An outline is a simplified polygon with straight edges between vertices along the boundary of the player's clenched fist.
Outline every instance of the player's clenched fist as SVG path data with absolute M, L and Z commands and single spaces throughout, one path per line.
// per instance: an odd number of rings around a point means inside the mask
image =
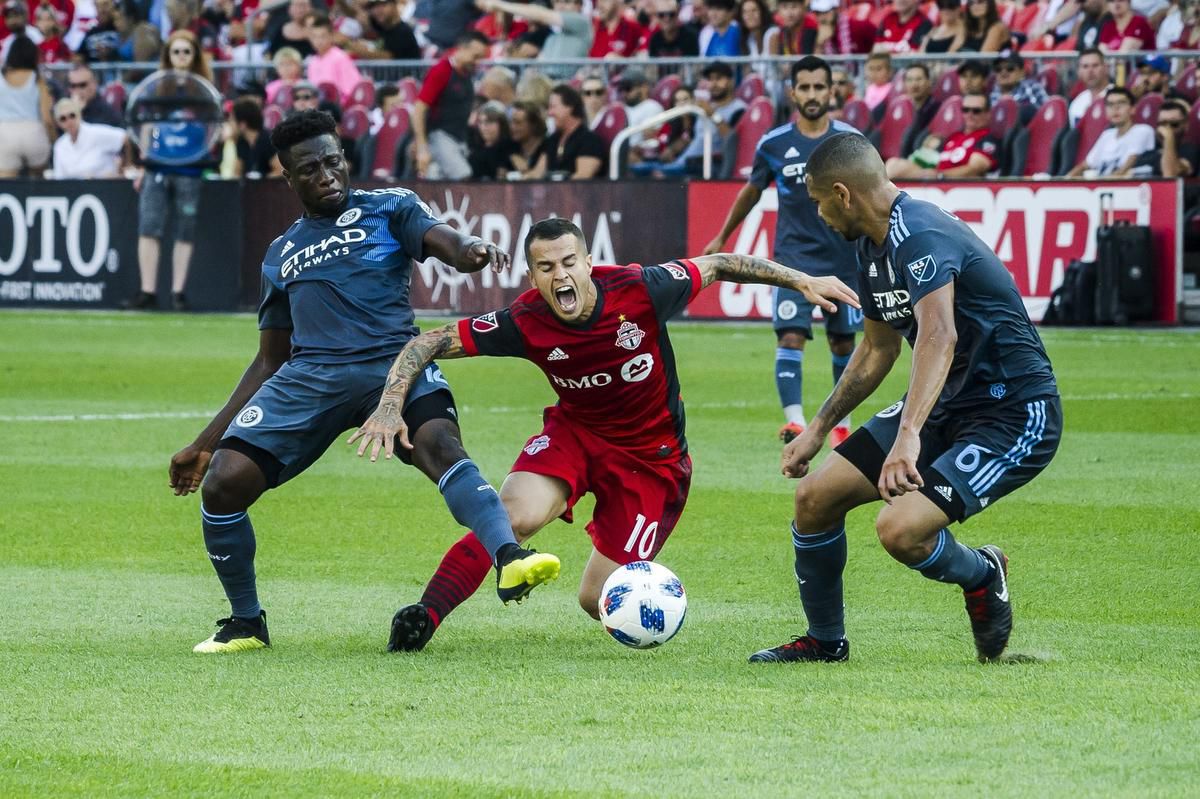
M 809 427 L 800 435 L 784 446 L 782 456 L 782 472 L 785 477 L 794 478 L 804 477 L 808 472 L 810 463 L 819 451 L 822 445 L 823 438 L 813 433 L 814 428 Z

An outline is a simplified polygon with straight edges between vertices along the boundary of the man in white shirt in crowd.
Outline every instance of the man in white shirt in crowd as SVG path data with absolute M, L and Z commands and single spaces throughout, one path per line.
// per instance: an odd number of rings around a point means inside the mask
M 104 178 L 117 176 L 126 142 L 126 131 L 106 125 L 87 123 L 82 120 L 82 106 L 77 100 L 68 97 L 59 100 L 53 107 L 53 116 L 62 133 L 53 145 L 53 163 L 51 177 L 58 179 Z
M 1133 124 L 1133 94 L 1122 86 L 1109 89 L 1105 97 L 1106 115 L 1111 126 L 1102 133 L 1088 153 L 1084 161 L 1074 167 L 1065 177 L 1072 178 L 1116 177 L 1115 173 L 1132 167 L 1140 155 L 1155 148 L 1155 130 L 1146 124 Z
M 633 127 L 664 111 L 661 104 L 650 97 L 651 82 L 645 73 L 634 67 L 624 70 L 617 85 L 626 109 L 628 126 Z M 637 144 L 643 139 L 643 133 L 637 133 L 631 139 L 631 144 Z
M 1105 60 L 1101 51 L 1094 47 L 1080 52 L 1077 61 L 1077 79 L 1084 84 L 1084 89 L 1071 101 L 1068 111 L 1070 124 L 1073 128 L 1085 114 L 1097 97 L 1103 96 L 1112 85 Z

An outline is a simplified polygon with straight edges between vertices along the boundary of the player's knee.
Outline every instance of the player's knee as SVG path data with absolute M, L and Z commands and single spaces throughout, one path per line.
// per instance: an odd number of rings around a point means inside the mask
M 530 513 L 520 502 L 507 497 L 502 494 L 501 499 L 509 518 L 515 536 L 519 542 L 523 542 L 529 538 L 541 528 L 542 524 L 540 519 L 535 518 L 535 514 Z
M 246 510 L 250 503 L 246 499 L 241 479 L 234 469 L 226 468 L 220 459 L 216 457 L 201 486 L 201 494 L 203 506 L 208 512 L 215 514 L 227 514 L 236 513 Z
M 447 420 L 436 419 L 425 423 L 415 433 L 412 440 L 414 445 L 413 458 L 415 464 L 430 476 L 436 475 L 436 480 L 456 463 L 468 456 L 463 447 L 457 426 Z
M 790 349 L 804 349 L 806 340 L 803 334 L 797 331 L 785 331 L 778 334 L 777 342 L 779 347 Z
M 921 560 L 920 537 L 912 524 L 899 513 L 885 509 L 876 520 L 876 531 L 880 543 L 891 556 L 900 562 L 907 563 Z
M 855 347 L 855 337 L 852 335 L 828 334 L 827 339 L 831 353 L 836 356 L 846 356 L 851 355 Z
M 828 529 L 844 514 L 840 512 L 840 506 L 831 500 L 827 493 L 819 490 L 816 481 L 810 477 L 806 477 L 797 484 L 795 495 L 795 522 L 797 529 L 804 533 L 816 532 Z
M 583 611 L 596 620 L 600 621 L 599 604 L 600 597 L 598 590 L 584 589 L 581 588 L 578 597 L 579 604 Z

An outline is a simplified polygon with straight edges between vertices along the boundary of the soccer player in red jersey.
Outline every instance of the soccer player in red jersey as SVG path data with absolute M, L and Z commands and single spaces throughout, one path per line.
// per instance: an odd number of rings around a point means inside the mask
M 531 228 L 524 245 L 533 287 L 507 308 L 460 321 L 415 337 L 396 359 L 377 410 L 349 441 L 362 440 L 357 452 L 375 461 L 382 449 L 390 459 L 397 445 L 411 447 L 401 411 L 410 386 L 434 360 L 484 355 L 524 357 L 542 368 L 560 401 L 545 411 L 543 430 L 528 440 L 499 492 L 519 541 L 524 541 L 558 516 L 570 522 L 572 506 L 589 490 L 596 496 L 594 515 L 587 527 L 594 548 L 581 580 L 578 602 L 589 615 L 598 619 L 601 587 L 615 568 L 629 562 L 654 559 L 679 520 L 687 498 L 692 469 L 684 432 L 684 411 L 666 323 L 714 280 L 767 284 L 803 292 L 807 299 L 830 311 L 838 301 L 858 307 L 856 295 L 835 277 L 813 277 L 765 259 L 739 255 L 718 254 L 653 266 L 592 266 L 584 235 L 572 222 L 559 218 L 540 221 Z M 418 603 L 401 609 L 394 617 L 388 651 L 421 649 L 448 613 L 477 590 L 492 564 L 475 536 L 470 533 L 450 548 Z

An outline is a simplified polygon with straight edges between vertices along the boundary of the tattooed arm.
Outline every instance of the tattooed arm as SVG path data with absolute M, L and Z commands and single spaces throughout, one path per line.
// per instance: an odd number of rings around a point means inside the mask
M 835 302 L 844 302 L 856 308 L 860 307 L 856 293 L 835 277 L 814 277 L 769 260 L 740 254 L 720 253 L 690 259 L 699 270 L 705 287 L 717 280 L 739 283 L 757 283 L 801 291 L 808 300 L 830 312 L 836 312 Z
M 351 437 L 347 444 L 362 439 L 356 454 L 361 457 L 371 447 L 370 461 L 376 461 L 382 447 L 389 460 L 394 454 L 396 438 L 407 449 L 413 449 L 403 417 L 403 408 L 412 383 L 434 359 L 447 359 L 467 357 L 455 322 L 441 328 L 423 333 L 409 341 L 397 358 L 390 371 L 377 409 L 371 416 Z

